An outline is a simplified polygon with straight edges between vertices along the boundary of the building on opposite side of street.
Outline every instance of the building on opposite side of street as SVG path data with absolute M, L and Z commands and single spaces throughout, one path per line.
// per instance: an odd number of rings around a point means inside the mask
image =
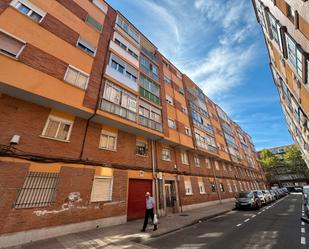
M 304 156 L 307 165 L 309 168 L 309 126 L 308 122 L 309 108 L 309 87 L 308 89 L 309 78 L 309 5 L 308 1 L 302 0 L 252 0 L 257 19 L 261 26 L 269 56 L 272 74 L 280 96 L 280 101 L 289 131 L 294 140 L 299 146 Z
M 271 187 L 289 187 L 292 191 L 294 187 L 303 186 L 309 184 L 309 172 L 304 161 L 301 158 L 300 162 L 294 160 L 294 162 L 288 162 L 285 156 L 289 149 L 293 148 L 296 145 L 288 145 L 284 146 L 273 147 L 266 149 L 271 153 L 271 157 L 273 156 L 279 158 L 271 166 L 267 166 L 262 163 L 266 176 L 268 185 Z M 263 152 L 265 149 L 261 151 L 258 151 L 261 162 L 263 159 Z M 294 163 L 300 165 L 291 165 Z
M 108 226 L 144 217 L 145 191 L 155 194 L 159 215 L 166 215 L 172 212 L 180 212 L 231 199 L 240 191 L 265 187 L 265 178 L 250 136 L 231 120 L 221 108 L 209 99 L 197 85 L 158 51 L 157 47 L 120 13 L 101 0 L 48 1 L 40 0 L 3 0 L 0 4 L 0 192 L 1 199 L 0 212 L 0 243 L 15 244 L 83 230 Z

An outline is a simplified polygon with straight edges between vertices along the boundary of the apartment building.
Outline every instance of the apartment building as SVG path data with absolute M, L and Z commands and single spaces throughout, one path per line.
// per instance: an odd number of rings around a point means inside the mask
M 309 108 L 309 90 L 308 86 L 309 78 L 309 21 L 309 3 L 305 0 L 252 0 L 257 18 L 264 34 L 265 42 L 268 52 L 270 60 L 270 66 L 273 76 L 274 81 L 278 89 L 282 109 L 285 116 L 289 131 L 294 140 L 299 146 L 309 168 L 308 120 Z
M 0 207 L 0 245 L 11 245 L 52 236 L 118 224 L 143 217 L 145 205 L 145 191 L 152 192 L 156 199 L 159 215 L 166 215 L 172 212 L 180 212 L 222 201 L 228 200 L 240 191 L 265 187 L 265 179 L 250 136 L 231 120 L 223 110 L 208 98 L 198 86 L 178 69 L 125 17 L 102 0 L 57 0 L 53 1 L 33 0 L 5 0 L 0 2 L 0 192 L 2 199 Z

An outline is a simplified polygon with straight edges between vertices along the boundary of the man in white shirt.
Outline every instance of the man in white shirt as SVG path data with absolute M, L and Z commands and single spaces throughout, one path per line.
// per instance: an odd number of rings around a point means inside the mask
M 154 217 L 154 216 L 156 208 L 154 199 L 150 194 L 149 192 L 146 192 L 145 197 L 146 195 L 146 206 L 144 222 L 143 227 L 141 231 L 144 232 L 145 232 L 148 222 L 148 217 L 150 216 L 153 223 Z M 157 226 L 158 225 L 154 224 L 154 228 L 153 231 L 157 230 Z

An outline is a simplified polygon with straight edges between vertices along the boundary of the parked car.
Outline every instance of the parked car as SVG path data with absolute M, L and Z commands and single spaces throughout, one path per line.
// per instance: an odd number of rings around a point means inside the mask
M 289 190 L 285 187 L 281 188 L 281 190 L 287 194 L 289 194 Z
M 265 203 L 267 204 L 271 202 L 271 196 L 268 190 L 262 190 L 263 195 L 264 193 Z
M 277 199 L 277 198 L 276 194 L 274 190 L 269 190 L 269 191 L 271 195 L 272 201 L 278 200 Z
M 260 209 L 262 203 L 259 197 L 259 191 L 250 191 L 246 192 L 240 192 L 236 198 L 235 206 L 237 209 L 246 208 L 251 208 Z
M 277 200 L 278 198 L 279 200 L 282 196 L 282 193 L 278 190 L 280 189 L 273 189 L 274 193 L 275 192 Z
M 309 200 L 308 196 L 309 198 L 309 185 L 305 185 L 307 186 L 303 186 L 303 193 L 304 201 L 305 203 Z

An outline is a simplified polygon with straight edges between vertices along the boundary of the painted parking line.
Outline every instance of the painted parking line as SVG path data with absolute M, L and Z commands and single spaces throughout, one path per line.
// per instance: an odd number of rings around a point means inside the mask
M 261 212 L 258 212 L 258 214 L 261 214 Z
M 305 228 L 302 227 L 301 229 L 301 233 L 305 233 Z
M 244 222 L 247 222 L 251 219 L 247 218 L 249 219 L 244 220 Z
M 253 218 L 257 216 L 255 215 L 250 216 Z
M 242 225 L 241 223 L 239 224 L 235 225 L 238 227 Z
M 300 222 L 302 223 L 300 224 L 304 226 L 306 224 L 304 222 Z
M 306 244 L 306 238 L 305 237 L 301 237 L 301 244 L 304 245 Z

